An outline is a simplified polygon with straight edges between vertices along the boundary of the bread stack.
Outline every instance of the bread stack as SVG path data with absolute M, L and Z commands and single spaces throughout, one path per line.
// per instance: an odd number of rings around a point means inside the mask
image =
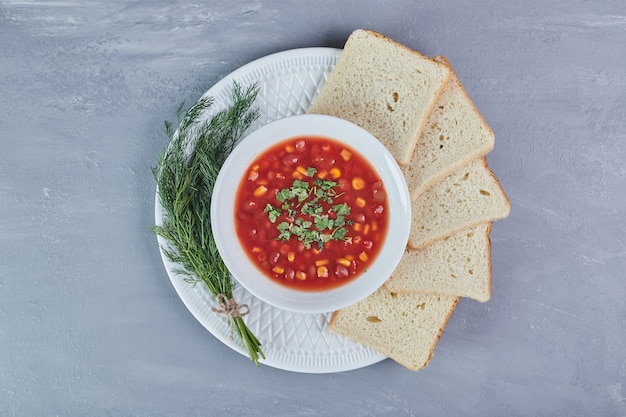
M 349 37 L 334 70 L 308 112 L 340 117 L 363 127 L 385 144 L 400 165 L 405 176 L 412 198 L 412 225 L 407 249 L 399 265 L 383 286 L 368 298 L 332 314 L 328 330 L 376 349 L 411 370 L 420 370 L 428 364 L 443 330 L 461 297 L 466 297 L 482 302 L 489 300 L 491 293 L 491 276 L 490 229 L 493 221 L 507 217 L 510 210 L 509 202 L 497 179 L 487 165 L 485 155 L 494 148 L 494 134 L 477 110 L 447 60 L 440 56 L 431 59 L 371 30 L 356 30 Z

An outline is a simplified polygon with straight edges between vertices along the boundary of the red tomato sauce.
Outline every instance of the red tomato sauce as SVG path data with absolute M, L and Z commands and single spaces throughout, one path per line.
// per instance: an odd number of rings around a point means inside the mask
M 234 217 L 238 238 L 248 257 L 267 277 L 281 284 L 298 290 L 315 291 L 331 289 L 349 282 L 364 272 L 379 254 L 386 236 L 388 227 L 388 200 L 382 181 L 371 165 L 355 150 L 329 138 L 321 137 L 295 137 L 273 146 L 257 157 L 249 166 L 239 184 L 236 196 Z

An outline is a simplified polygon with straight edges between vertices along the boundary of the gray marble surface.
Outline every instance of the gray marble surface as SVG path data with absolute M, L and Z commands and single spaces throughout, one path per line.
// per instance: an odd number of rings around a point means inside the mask
M 5 416 L 512 416 L 626 416 L 626 56 L 626 3 L 620 0 L 589 1 L 463 2 L 444 0 L 291 2 L 278 0 L 222 1 L 8 1 L 0 1 L 0 360 L 0 415 Z M 161 125 L 185 99 L 189 104 L 225 75 L 253 59 L 281 50 L 311 46 L 340 47 L 355 28 L 372 28 L 424 53 L 446 55 L 496 134 L 496 148 L 487 159 L 512 201 L 511 216 L 493 225 L 493 298 L 486 304 L 462 299 L 427 368 L 414 374 L 389 360 L 354 371 L 320 375 L 292 373 L 265 366 L 258 369 L 207 332 L 185 308 L 168 280 L 152 233 L 155 185 L 150 171 L 166 142 Z

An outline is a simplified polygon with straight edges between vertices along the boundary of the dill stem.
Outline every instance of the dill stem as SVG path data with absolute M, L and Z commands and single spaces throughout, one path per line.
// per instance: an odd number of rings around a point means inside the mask
M 202 121 L 201 116 L 213 105 L 213 98 L 203 98 L 193 105 L 181 119 L 182 105 L 178 109 L 179 128 L 175 132 L 171 123 L 165 122 L 166 133 L 170 139 L 170 144 L 162 154 L 153 172 L 157 183 L 157 193 L 164 211 L 162 226 L 152 226 L 152 231 L 169 242 L 161 248 L 169 260 L 181 267 L 175 271 L 184 274 L 186 281 L 193 285 L 202 281 L 215 297 L 223 293 L 229 300 L 233 295 L 234 282 L 217 249 L 211 227 L 210 207 L 213 188 L 221 166 L 239 139 L 258 116 L 258 109 L 251 107 L 258 92 L 258 86 L 254 85 L 244 89 L 235 81 L 232 94 L 233 103 L 229 108 L 215 113 L 209 121 Z M 251 359 L 258 367 L 260 358 L 264 358 L 260 342 L 248 327 L 242 317 L 229 317 L 229 323 L 234 332 L 239 336 Z

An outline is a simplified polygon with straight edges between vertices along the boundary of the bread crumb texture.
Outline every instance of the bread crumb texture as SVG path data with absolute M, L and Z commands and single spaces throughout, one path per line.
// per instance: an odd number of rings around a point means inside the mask
M 412 202 L 412 223 L 408 246 L 414 249 L 421 249 L 441 239 L 448 237 L 461 230 L 507 217 L 510 211 L 509 201 L 498 180 L 488 167 L 485 158 L 479 158 L 463 167 L 426 190 L 422 195 Z
M 329 331 L 344 336 L 377 350 L 411 370 L 423 369 L 430 361 L 435 347 L 449 318 L 458 302 L 458 297 L 442 295 L 412 294 L 395 294 L 381 288 L 365 299 L 347 308 L 334 313 L 329 324 Z

